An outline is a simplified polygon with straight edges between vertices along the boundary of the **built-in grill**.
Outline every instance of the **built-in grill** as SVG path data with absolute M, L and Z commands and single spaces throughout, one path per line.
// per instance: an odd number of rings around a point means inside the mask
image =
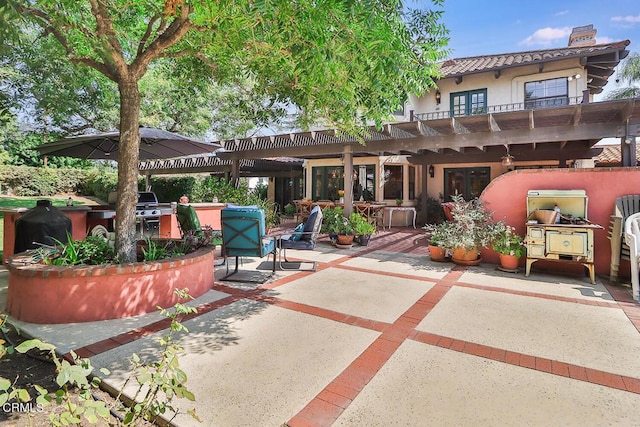
M 587 212 L 588 199 L 585 190 L 530 190 L 527 195 L 527 246 L 526 277 L 530 274 L 531 267 L 533 263 L 540 260 L 576 262 L 580 263 L 588 269 L 591 281 L 595 285 L 594 256 L 594 231 L 603 227 L 588 221 Z
M 173 208 L 168 204 L 161 205 L 158 201 L 157 195 L 153 192 L 138 192 L 138 200 L 136 204 L 136 232 L 139 236 L 152 237 L 158 237 L 160 232 L 160 216 L 173 214 Z M 117 192 L 111 192 L 108 197 L 109 208 L 105 209 L 96 209 L 88 212 L 88 218 L 92 218 L 102 220 L 107 220 L 106 226 L 109 231 L 113 231 L 114 227 L 113 221 L 116 215 L 115 206 L 117 199 Z

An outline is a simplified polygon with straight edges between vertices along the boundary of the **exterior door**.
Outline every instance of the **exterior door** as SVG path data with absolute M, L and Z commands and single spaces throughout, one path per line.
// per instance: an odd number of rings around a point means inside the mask
M 463 196 L 465 200 L 470 200 L 474 198 L 479 197 L 481 193 L 491 180 L 489 167 L 478 167 L 474 168 L 445 168 L 445 186 L 444 197 L 445 201 L 451 201 L 451 196 L 458 194 Z

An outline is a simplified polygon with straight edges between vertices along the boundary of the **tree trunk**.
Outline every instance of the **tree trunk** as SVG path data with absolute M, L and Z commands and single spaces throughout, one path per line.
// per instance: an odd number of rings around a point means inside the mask
M 119 81 L 120 105 L 120 135 L 118 157 L 118 172 L 115 238 L 115 250 L 120 262 L 136 262 L 136 226 L 135 207 L 137 202 L 138 182 L 138 168 L 140 141 L 139 126 L 140 96 L 137 83 L 134 79 Z

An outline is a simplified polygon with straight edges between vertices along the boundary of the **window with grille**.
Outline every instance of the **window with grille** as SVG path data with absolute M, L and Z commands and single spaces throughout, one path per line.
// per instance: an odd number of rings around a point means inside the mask
M 525 108 L 530 109 L 569 105 L 568 88 L 568 79 L 565 77 L 540 81 L 529 82 L 525 83 Z

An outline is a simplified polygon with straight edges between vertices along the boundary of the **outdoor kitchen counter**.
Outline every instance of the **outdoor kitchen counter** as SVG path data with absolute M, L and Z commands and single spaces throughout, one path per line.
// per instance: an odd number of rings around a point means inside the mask
M 0 210 L 3 214 L 4 220 L 3 230 L 4 234 L 3 243 L 3 252 L 2 259 L 3 265 L 7 258 L 13 255 L 15 242 L 15 224 L 16 220 L 30 209 L 26 207 L 5 207 Z M 82 239 L 86 236 L 87 226 L 87 213 L 92 208 L 88 206 L 56 206 L 61 212 L 71 220 L 72 226 L 72 238 L 75 240 Z
M 201 226 L 210 226 L 215 230 L 221 230 L 221 210 L 226 207 L 226 203 L 189 203 L 196 211 Z M 168 216 L 164 216 L 160 218 L 160 233 L 162 238 L 181 238 L 181 232 L 175 215 Z

